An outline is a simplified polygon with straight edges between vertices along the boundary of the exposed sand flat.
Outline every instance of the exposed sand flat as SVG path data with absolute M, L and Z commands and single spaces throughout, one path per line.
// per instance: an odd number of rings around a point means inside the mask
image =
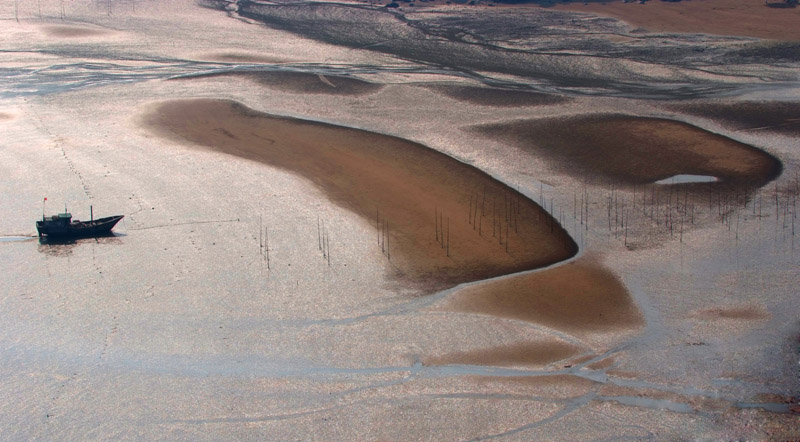
M 609 2 L 583 4 L 583 2 L 559 3 L 554 8 L 614 17 L 654 32 L 674 32 L 745 36 L 778 40 L 800 40 L 800 28 L 797 24 L 800 19 L 800 8 L 789 8 L 779 0 L 693 0 L 678 2 L 651 1 L 643 5 L 637 3 Z
M 110 31 L 100 29 L 70 25 L 45 25 L 40 28 L 48 35 L 52 37 L 67 38 L 76 38 L 95 37 L 105 35 L 110 33 Z
M 503 376 L 473 376 L 468 378 L 475 384 L 485 388 L 489 388 L 495 391 L 517 394 L 534 394 L 549 397 L 573 397 L 585 394 L 593 387 L 597 385 L 593 382 L 582 377 L 567 375 L 550 375 L 546 376 L 517 376 L 513 377 Z
M 499 347 L 452 353 L 444 355 L 431 357 L 423 361 L 426 365 L 445 365 L 452 364 L 475 365 L 508 366 L 540 366 L 562 360 L 576 353 L 580 348 L 559 340 L 552 339 L 545 341 L 526 342 Z
M 381 89 L 384 85 L 374 84 L 358 79 L 339 76 L 321 75 L 295 72 L 279 71 L 254 71 L 250 71 L 221 73 L 197 76 L 179 79 L 185 81 L 194 78 L 221 77 L 242 78 L 254 81 L 264 86 L 283 91 L 289 91 L 300 94 L 362 95 L 373 93 Z
M 8 113 L 0 112 L 0 121 L 13 119 L 14 117 L 14 116 Z
M 721 121 L 730 126 L 742 132 L 772 132 L 787 135 L 800 135 L 800 103 L 794 102 L 717 102 L 711 103 L 705 102 L 671 106 L 672 109 L 696 115 Z
M 782 169 L 781 161 L 759 149 L 682 122 L 664 119 L 602 114 L 537 120 L 524 120 L 476 127 L 475 131 L 489 137 L 497 137 L 531 153 L 546 158 L 555 169 L 576 177 L 593 179 L 601 182 L 626 185 L 647 184 L 678 175 L 699 175 L 717 177 L 722 184 L 734 186 L 761 186 L 776 177 Z
M 644 324 L 643 319 L 625 287 L 618 278 L 597 264 L 583 259 L 550 269 L 488 282 L 456 291 L 439 308 L 443 310 L 490 315 L 538 323 L 578 335 L 588 333 L 640 327 Z
M 608 400 L 624 403 L 635 403 L 641 400 L 648 401 L 661 401 L 664 405 L 682 409 L 686 412 L 690 409 L 700 409 L 719 412 L 730 410 L 733 404 L 725 399 L 701 397 L 696 397 L 661 391 L 656 389 L 630 388 L 610 384 L 606 384 L 598 389 L 598 393 Z
M 421 145 L 397 138 L 364 131 L 258 113 L 232 101 L 198 99 L 166 102 L 155 106 L 142 120 L 145 125 L 160 134 L 205 146 L 223 152 L 255 160 L 299 174 L 317 185 L 335 202 L 359 215 L 376 227 L 376 235 L 363 241 L 380 241 L 396 270 L 397 278 L 433 289 L 544 266 L 567 259 L 576 252 L 576 245 L 539 206 L 508 187 L 475 168 Z
M 541 93 L 518 90 L 512 90 L 472 86 L 442 85 L 429 86 L 430 89 L 454 99 L 465 102 L 484 106 L 505 107 L 517 107 L 546 105 L 562 103 L 568 101 L 567 97 L 560 95 L 553 95 Z

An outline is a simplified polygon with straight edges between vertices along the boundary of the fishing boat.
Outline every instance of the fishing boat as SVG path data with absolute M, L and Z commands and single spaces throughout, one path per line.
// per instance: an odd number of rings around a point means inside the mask
M 73 220 L 71 213 L 66 211 L 49 217 L 42 216 L 42 221 L 36 221 L 36 227 L 40 238 L 44 235 L 51 237 L 65 238 L 72 237 L 87 237 L 100 236 L 109 233 L 114 226 L 125 216 L 123 215 L 118 215 L 96 219 L 93 218 L 93 212 L 90 206 L 90 221 L 85 221 Z

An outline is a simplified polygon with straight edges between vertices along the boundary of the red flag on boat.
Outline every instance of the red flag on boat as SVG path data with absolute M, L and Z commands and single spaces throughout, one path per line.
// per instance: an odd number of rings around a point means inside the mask
M 48 199 L 45 197 L 44 200 L 45 201 Z

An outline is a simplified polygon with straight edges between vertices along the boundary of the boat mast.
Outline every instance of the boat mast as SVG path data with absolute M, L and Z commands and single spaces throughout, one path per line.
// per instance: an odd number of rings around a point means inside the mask
M 43 213 L 42 220 L 45 221 L 45 206 L 47 199 L 45 196 L 43 199 Z

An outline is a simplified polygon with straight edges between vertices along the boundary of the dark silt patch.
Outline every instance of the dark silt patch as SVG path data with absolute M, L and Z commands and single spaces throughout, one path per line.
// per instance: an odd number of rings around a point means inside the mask
M 545 365 L 562 360 L 575 354 L 579 349 L 574 345 L 556 340 L 530 342 L 470 351 L 456 352 L 440 356 L 432 357 L 425 361 L 425 365 L 477 365 L 500 366 L 538 366 Z
M 265 55 L 252 54 L 232 51 L 220 52 L 208 54 L 203 58 L 228 63 L 264 63 L 268 64 L 281 63 L 285 63 L 289 61 L 287 59 Z
M 614 114 L 601 114 L 531 120 L 524 120 L 476 126 L 473 130 L 480 134 L 506 142 L 548 161 L 553 169 L 576 177 L 588 179 L 602 184 L 631 185 L 649 184 L 678 175 L 696 175 L 717 177 L 719 182 L 692 184 L 698 186 L 759 187 L 777 177 L 782 170 L 781 161 L 759 149 L 686 123 L 667 119 L 638 117 Z
M 239 78 L 254 81 L 269 88 L 304 94 L 356 95 L 365 95 L 374 93 L 381 89 L 384 85 L 367 82 L 363 80 L 341 76 L 322 75 L 300 72 L 262 70 L 254 71 L 237 71 L 200 75 L 188 77 L 184 77 L 180 79 L 195 78 L 222 77 Z
M 644 319 L 622 281 L 608 269 L 592 260 L 584 258 L 538 272 L 517 275 L 463 288 L 454 292 L 441 306 L 440 310 L 486 315 L 535 323 L 577 335 L 589 333 L 634 330 L 644 325 Z M 557 360 L 567 356 L 560 356 Z
M 551 105 L 565 102 L 570 100 L 563 96 L 528 91 L 471 86 L 447 85 L 433 85 L 427 87 L 430 89 L 454 99 L 461 101 L 484 106 L 503 107 L 517 107 Z
M 746 305 L 744 306 L 738 306 L 718 307 L 697 311 L 690 315 L 700 319 L 707 320 L 729 319 L 734 320 L 761 320 L 768 319 L 772 316 L 762 306 Z
M 718 102 L 710 103 L 704 102 L 670 106 L 674 110 L 713 119 L 737 130 L 745 132 L 770 132 L 795 136 L 800 135 L 800 102 L 752 101 L 745 102 Z
M 76 26 L 58 25 L 50 25 L 41 27 L 48 36 L 63 38 L 75 38 L 94 37 L 110 33 L 105 30 L 96 29 Z

